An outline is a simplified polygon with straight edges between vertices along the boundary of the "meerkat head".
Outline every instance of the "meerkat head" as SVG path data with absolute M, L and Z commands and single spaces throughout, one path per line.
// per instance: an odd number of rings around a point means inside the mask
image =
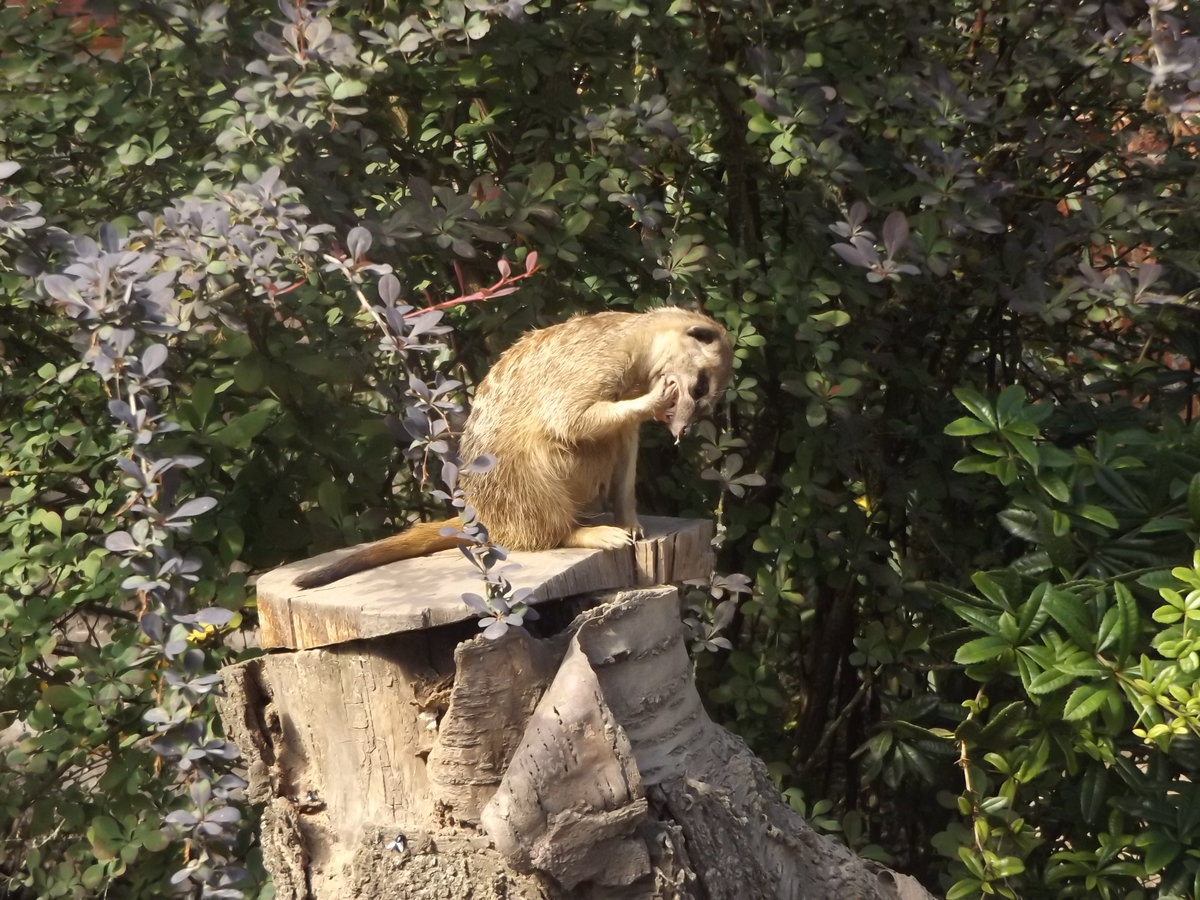
M 699 314 L 676 310 L 677 315 L 664 316 L 663 327 L 655 333 L 650 370 L 652 383 L 664 376 L 675 389 L 675 402 L 666 415 L 666 423 L 677 441 L 695 420 L 711 414 L 728 385 L 732 367 L 732 350 L 726 330 L 717 322 Z

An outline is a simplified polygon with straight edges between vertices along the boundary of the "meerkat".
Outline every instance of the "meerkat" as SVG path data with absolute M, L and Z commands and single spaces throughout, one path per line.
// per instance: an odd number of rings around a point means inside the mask
M 663 421 L 678 440 L 693 421 L 711 412 L 729 383 L 733 354 L 725 328 L 703 314 L 672 307 L 643 313 L 608 312 L 575 316 L 562 323 L 527 333 L 504 353 L 479 385 L 462 435 L 460 456 L 467 461 L 488 453 L 497 460 L 488 471 L 461 475 L 463 495 L 495 542 L 511 550 L 532 551 L 564 547 L 611 549 L 627 546 L 642 534 L 636 511 L 635 486 L 639 427 L 643 421 Z M 365 569 L 458 546 L 459 541 L 449 530 L 460 527 L 459 519 L 419 523 L 296 579 L 301 588 L 320 586 Z M 602 500 L 610 499 L 615 525 L 584 525 L 584 516 Z

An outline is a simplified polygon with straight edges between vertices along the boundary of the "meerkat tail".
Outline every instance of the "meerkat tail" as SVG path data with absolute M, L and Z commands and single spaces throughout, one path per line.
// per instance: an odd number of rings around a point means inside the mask
M 440 532 L 447 527 L 461 528 L 461 521 L 457 517 L 439 522 L 416 523 L 397 534 L 372 543 L 334 562 L 303 574 L 294 579 L 294 584 L 302 589 L 323 586 L 355 573 L 400 560 L 424 556 L 437 551 L 456 548 L 461 542 L 454 534 L 444 535 Z

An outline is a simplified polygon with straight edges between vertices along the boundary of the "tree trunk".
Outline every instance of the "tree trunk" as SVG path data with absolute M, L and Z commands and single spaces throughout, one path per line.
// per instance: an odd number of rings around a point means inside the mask
M 927 898 L 916 882 L 866 863 L 836 841 L 816 834 L 782 802 L 763 765 L 740 740 L 712 722 L 701 707 L 686 652 L 677 591 L 661 586 L 571 598 L 582 611 L 562 633 L 539 639 L 514 629 L 495 642 L 482 639 L 471 623 L 451 624 L 262 657 L 228 668 L 222 718 L 247 759 L 252 799 L 263 804 L 262 847 L 280 900 L 527 898 Z

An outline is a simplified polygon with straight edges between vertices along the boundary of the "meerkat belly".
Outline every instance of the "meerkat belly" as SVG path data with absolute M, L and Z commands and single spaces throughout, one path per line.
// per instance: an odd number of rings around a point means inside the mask
M 537 550 L 558 547 L 579 524 L 584 513 L 595 507 L 597 499 L 606 495 L 612 483 L 621 448 L 620 441 L 591 441 L 571 447 L 547 441 L 523 445 L 501 445 L 489 450 L 473 443 L 470 450 L 477 455 L 486 452 L 497 458 L 494 467 L 486 472 L 462 476 L 465 500 L 475 510 L 494 541 L 512 550 Z

